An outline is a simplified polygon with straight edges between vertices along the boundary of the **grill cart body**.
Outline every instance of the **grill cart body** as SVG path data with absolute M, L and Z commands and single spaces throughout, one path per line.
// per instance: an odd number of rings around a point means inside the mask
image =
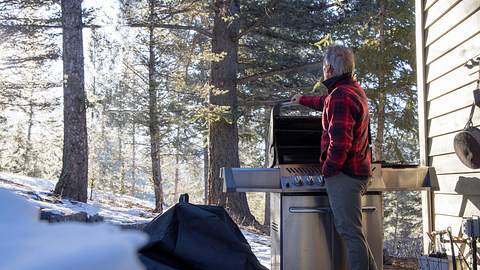
M 321 132 L 321 115 L 300 115 L 291 112 L 281 116 L 281 104 L 272 109 L 270 122 L 269 149 L 270 168 L 222 168 L 221 176 L 224 180 L 224 192 L 271 192 L 270 200 L 271 266 L 271 270 L 346 270 L 348 264 L 345 244 L 336 231 L 319 163 Z M 372 174 L 367 191 L 362 198 L 362 216 L 364 232 L 378 266 L 382 270 L 383 254 L 383 201 L 382 192 L 389 191 L 414 190 L 428 189 L 431 185 L 432 169 L 413 165 L 372 163 Z

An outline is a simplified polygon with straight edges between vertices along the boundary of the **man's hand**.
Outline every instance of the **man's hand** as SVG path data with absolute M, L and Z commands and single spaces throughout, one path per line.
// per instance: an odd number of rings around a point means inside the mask
M 299 94 L 294 95 L 291 99 L 291 102 L 295 104 L 300 104 L 300 102 L 299 102 L 301 97 L 303 96 Z

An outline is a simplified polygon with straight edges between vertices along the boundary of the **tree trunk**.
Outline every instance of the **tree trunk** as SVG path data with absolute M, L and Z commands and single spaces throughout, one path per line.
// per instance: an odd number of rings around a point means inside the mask
M 208 159 L 208 147 L 204 147 L 203 152 L 203 162 L 204 182 L 204 204 L 207 204 L 208 202 L 208 174 L 209 176 L 208 170 L 209 166 Z
M 28 120 L 27 133 L 26 148 L 24 154 L 24 173 L 25 173 L 29 176 L 33 177 L 37 177 L 37 175 L 34 175 L 34 172 L 31 167 L 32 144 L 32 130 L 33 124 L 34 108 L 33 110 L 34 105 L 32 101 L 30 101 L 28 113 Z M 30 96 L 31 99 L 33 95 L 33 92 Z
M 123 143 L 121 135 L 121 127 L 118 127 L 117 131 L 118 145 L 118 157 L 120 164 L 120 192 L 121 194 L 125 194 L 125 164 L 123 156 Z
M 386 86 L 385 73 L 385 65 L 384 67 L 385 56 L 384 52 L 385 48 L 385 37 L 384 28 L 386 12 L 386 9 L 384 0 L 380 0 L 379 27 L 379 54 L 380 58 L 379 67 L 378 79 L 379 83 L 379 94 L 377 112 L 377 132 L 375 142 L 374 144 L 375 148 L 375 153 L 376 161 L 382 161 L 383 155 L 384 132 L 385 128 L 385 109 L 386 97 L 385 92 Z
M 256 221 L 249 209 L 245 193 L 230 193 L 227 195 L 222 192 L 223 181 L 219 177 L 221 167 L 239 167 L 237 116 L 237 95 L 236 91 L 237 83 L 238 59 L 238 42 L 237 38 L 239 31 L 239 19 L 234 17 L 240 13 L 240 5 L 239 0 L 215 0 L 215 13 L 212 44 L 212 51 L 217 54 L 226 53 L 224 59 L 218 62 L 212 62 L 211 73 L 211 82 L 215 88 L 220 89 L 227 93 L 217 94 L 210 93 L 209 98 L 210 106 L 228 106 L 230 111 L 228 115 L 217 120 L 209 119 L 209 203 L 226 206 L 232 215 L 239 223 L 252 224 Z M 236 18 L 232 21 L 224 20 L 227 18 Z
M 175 155 L 175 168 L 174 185 L 174 202 L 177 201 L 178 196 L 178 192 L 179 176 L 179 157 L 178 150 L 175 151 L 177 151 Z
M 264 127 L 265 125 L 264 140 L 265 147 L 264 160 L 264 167 L 268 168 L 269 164 L 269 126 L 270 112 L 266 107 L 265 110 L 265 120 Z M 264 218 L 264 225 L 266 226 L 270 226 L 270 193 L 266 191 L 265 196 Z
M 155 77 L 155 57 L 154 48 L 155 46 L 153 22 L 154 18 L 154 1 L 149 1 L 150 9 L 149 43 L 148 75 L 149 85 L 149 122 L 150 144 L 151 148 L 150 151 L 152 166 L 152 173 L 155 198 L 155 207 L 154 212 L 163 213 L 163 194 L 161 170 L 160 149 L 160 141 L 159 118 L 157 106 L 158 106 L 157 97 L 157 83 Z
M 400 209 L 398 209 L 398 198 L 399 197 L 395 196 L 395 221 L 394 230 L 393 249 L 393 254 L 394 256 L 398 254 L 398 247 L 397 249 L 398 243 L 398 235 L 399 219 L 399 215 Z
M 62 16 L 63 44 L 64 100 L 64 134 L 63 163 L 61 175 L 54 192 L 62 197 L 66 197 L 83 202 L 87 202 L 88 172 L 88 151 L 86 117 L 86 96 L 84 86 L 84 64 L 83 51 L 82 28 L 82 15 L 81 0 L 61 0 Z
M 136 124 L 134 121 L 132 124 L 132 170 L 132 184 L 131 195 L 134 196 L 136 192 Z

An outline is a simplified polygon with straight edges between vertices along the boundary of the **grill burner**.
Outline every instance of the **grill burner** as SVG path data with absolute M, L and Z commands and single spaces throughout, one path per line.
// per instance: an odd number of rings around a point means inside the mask
M 300 116 L 291 112 L 284 116 L 280 114 L 282 104 L 278 104 L 272 109 L 269 133 L 269 154 L 270 168 L 222 168 L 221 176 L 224 180 L 224 192 L 272 192 L 270 201 L 271 217 L 271 270 L 346 270 L 346 251 L 342 240 L 336 232 L 319 163 L 321 135 L 322 131 L 321 116 L 316 115 Z M 367 192 L 362 199 L 363 226 L 366 237 L 379 268 L 382 269 L 383 244 L 383 191 L 414 190 L 427 189 L 431 187 L 431 177 L 436 176 L 431 168 L 408 164 L 399 164 L 373 163 L 372 174 Z

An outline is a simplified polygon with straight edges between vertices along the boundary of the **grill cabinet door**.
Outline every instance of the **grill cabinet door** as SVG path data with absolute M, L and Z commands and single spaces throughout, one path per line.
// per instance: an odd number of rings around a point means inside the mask
M 346 261 L 343 242 L 339 236 L 335 231 L 334 226 L 333 217 L 330 210 L 327 195 L 320 194 L 315 196 L 282 196 L 282 248 L 282 270 L 342 270 L 346 269 Z

